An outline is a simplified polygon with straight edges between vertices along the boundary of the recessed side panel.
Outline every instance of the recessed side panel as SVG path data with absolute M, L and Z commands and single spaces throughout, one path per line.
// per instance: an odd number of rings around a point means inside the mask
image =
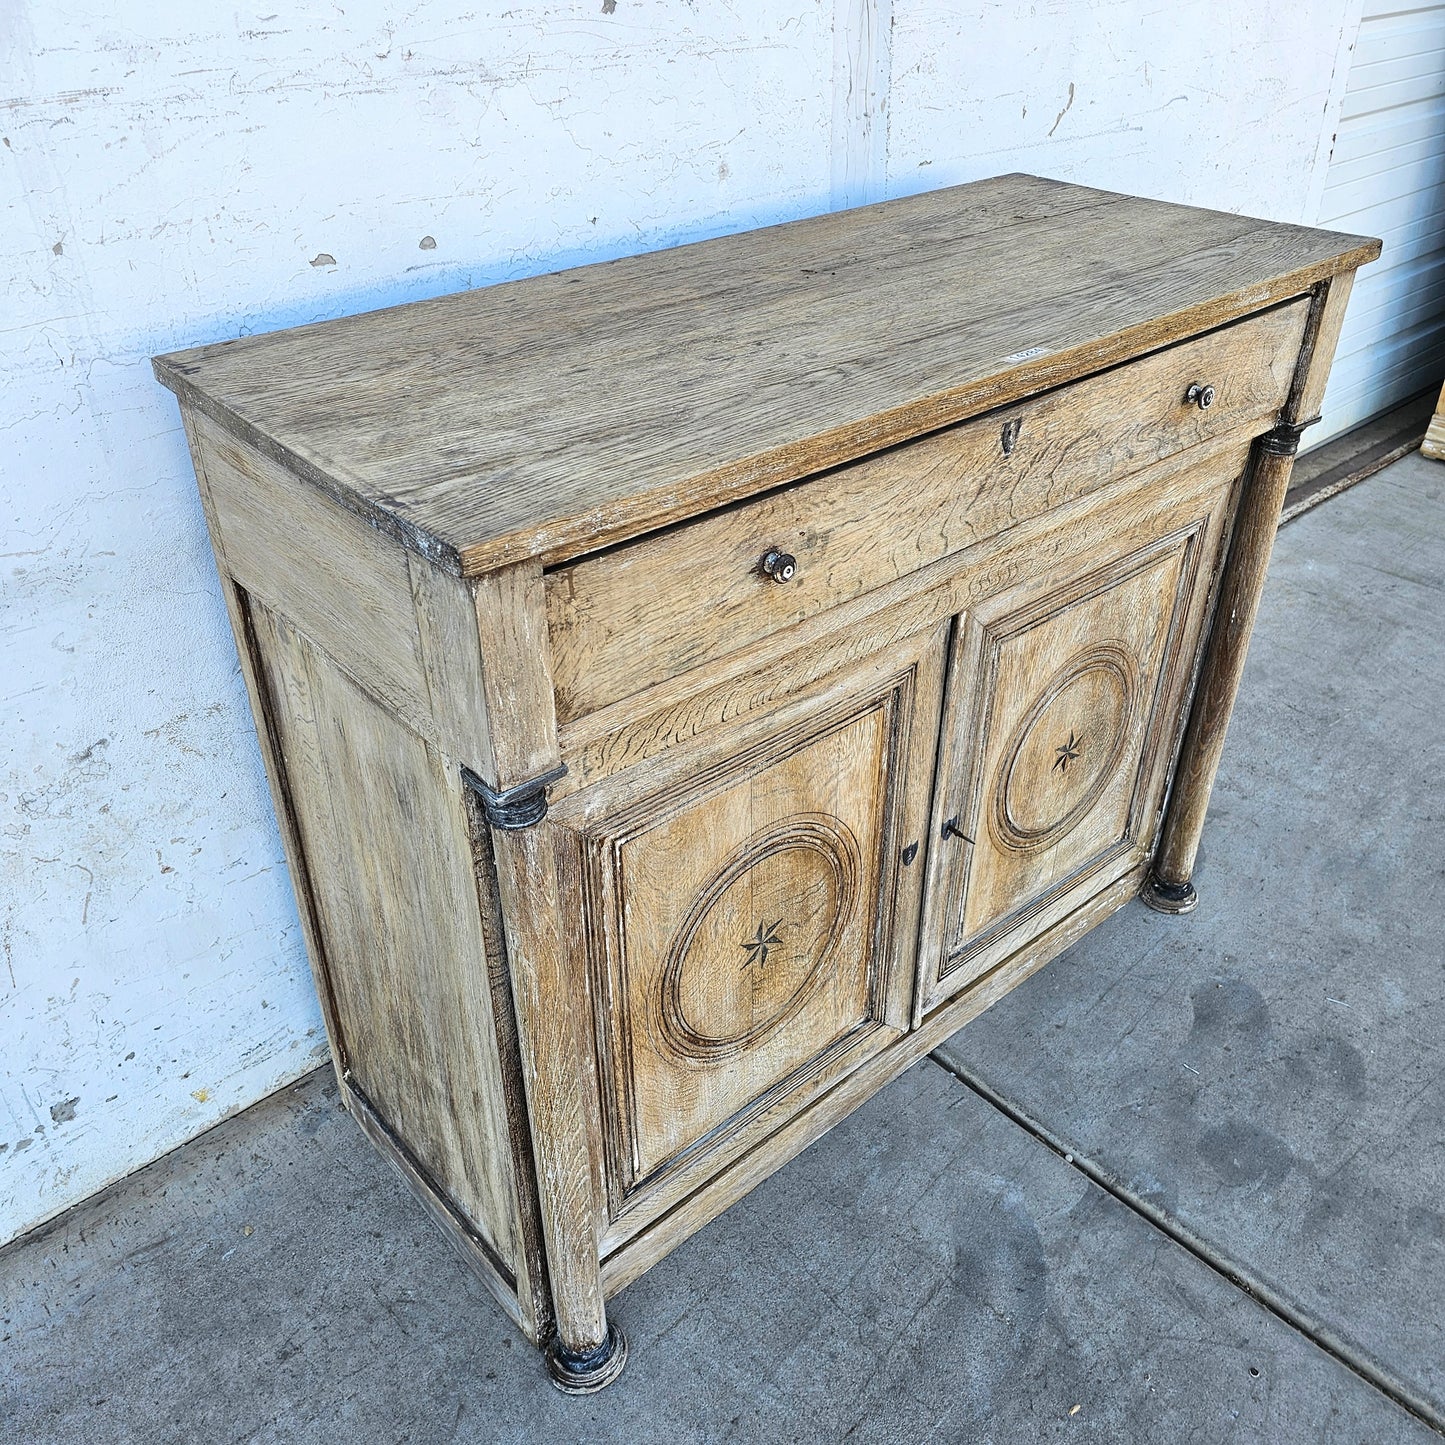
M 481 1240 L 504 1284 L 516 1289 L 521 1246 L 517 1196 L 497 1041 L 488 994 L 488 958 L 474 877 L 460 780 L 429 745 L 374 701 L 293 626 L 251 599 L 249 607 L 274 733 L 305 854 L 349 1083 L 409 1156 L 410 1162 Z

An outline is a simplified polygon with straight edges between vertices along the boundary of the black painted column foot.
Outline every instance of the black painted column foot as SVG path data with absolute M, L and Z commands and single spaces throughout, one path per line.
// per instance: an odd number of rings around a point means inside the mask
M 562 1392 L 570 1394 L 588 1394 L 600 1391 L 619 1377 L 626 1363 L 628 1349 L 625 1337 L 615 1324 L 609 1324 L 607 1339 L 595 1350 L 587 1354 L 579 1355 L 566 1350 L 555 1336 L 546 1348 L 546 1365 L 553 1384 Z
M 1154 910 L 1166 914 L 1176 915 L 1188 913 L 1194 910 L 1198 903 L 1198 896 L 1191 882 L 1169 883 L 1152 874 L 1141 892 L 1142 900 Z

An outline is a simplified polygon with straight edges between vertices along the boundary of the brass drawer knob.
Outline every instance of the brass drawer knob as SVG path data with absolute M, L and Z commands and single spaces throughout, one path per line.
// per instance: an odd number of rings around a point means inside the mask
M 762 571 L 773 580 L 780 584 L 786 583 L 794 577 L 797 568 L 796 558 L 791 554 L 777 550 L 770 550 L 763 558 L 761 563 Z
M 1216 393 L 1213 384 L 1195 383 L 1190 385 L 1185 397 L 1185 403 L 1194 403 L 1201 410 L 1206 410 L 1213 405 Z

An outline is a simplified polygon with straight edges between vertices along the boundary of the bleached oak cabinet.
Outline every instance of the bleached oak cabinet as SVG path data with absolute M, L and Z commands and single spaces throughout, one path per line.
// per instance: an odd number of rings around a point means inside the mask
M 606 1317 L 606 1299 L 948 1035 L 1137 892 L 1168 912 L 1193 907 L 1192 864 L 1299 431 L 1315 417 L 1355 268 L 1378 253 L 1376 242 L 1015 176 L 157 359 L 157 376 L 179 395 L 345 1100 L 570 1390 L 597 1389 L 620 1371 L 626 1347 Z

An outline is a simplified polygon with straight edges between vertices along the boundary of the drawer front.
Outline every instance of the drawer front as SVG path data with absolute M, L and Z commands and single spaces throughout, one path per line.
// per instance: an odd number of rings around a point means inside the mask
M 1066 575 L 1038 577 L 982 602 L 958 619 L 950 660 L 934 818 L 926 936 L 932 955 L 923 962 L 918 1016 L 982 977 L 1037 935 L 1150 855 L 1201 634 L 1232 488 L 1222 476 L 1209 503 L 1175 517 L 1154 536 Z
M 585 790 L 564 800 L 550 814 L 579 883 L 602 1099 L 609 1223 L 603 1248 L 624 1240 L 802 1108 L 823 1089 L 908 1029 L 923 868 L 918 845 L 926 825 L 942 675 L 943 632 L 897 650 L 884 678 L 874 668 L 860 685 L 837 686 L 690 760 L 652 792 Z
M 559 569 L 547 577 L 547 596 L 559 720 L 565 724 L 903 576 L 1117 478 L 1210 439 L 1271 426 L 1289 391 L 1308 309 L 1301 300 L 773 494 Z M 793 561 L 765 572 L 763 559 L 775 554 Z

